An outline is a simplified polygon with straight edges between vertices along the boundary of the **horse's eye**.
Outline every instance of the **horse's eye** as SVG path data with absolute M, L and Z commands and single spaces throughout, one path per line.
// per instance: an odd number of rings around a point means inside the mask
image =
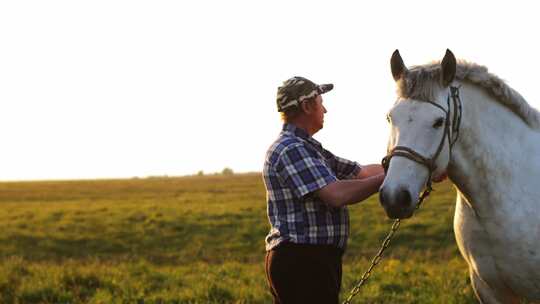
M 434 122 L 433 127 L 434 128 L 440 128 L 443 124 L 444 122 L 444 118 L 439 118 Z

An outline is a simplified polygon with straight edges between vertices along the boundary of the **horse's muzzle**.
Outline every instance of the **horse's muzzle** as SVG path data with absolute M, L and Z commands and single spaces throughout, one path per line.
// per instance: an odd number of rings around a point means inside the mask
M 411 192 L 404 187 L 399 187 L 392 191 L 385 187 L 381 187 L 379 195 L 379 199 L 381 204 L 384 208 L 389 218 L 395 219 L 400 218 L 398 219 L 408 218 L 413 215 L 414 209 Z

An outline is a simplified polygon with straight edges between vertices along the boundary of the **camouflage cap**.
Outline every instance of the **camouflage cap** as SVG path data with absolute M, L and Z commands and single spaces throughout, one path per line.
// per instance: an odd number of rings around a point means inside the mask
M 318 85 L 303 77 L 295 76 L 285 81 L 282 86 L 278 87 L 277 96 L 277 104 L 278 112 L 282 112 L 288 108 L 295 107 L 305 100 L 308 100 L 318 95 L 323 94 L 333 89 L 333 84 L 326 84 Z

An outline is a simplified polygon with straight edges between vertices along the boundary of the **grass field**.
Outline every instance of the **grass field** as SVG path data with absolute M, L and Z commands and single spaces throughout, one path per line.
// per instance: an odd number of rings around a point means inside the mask
M 264 275 L 264 238 L 268 230 L 264 188 L 259 174 L 117 180 L 29 182 L 0 183 L 0 303 L 271 303 Z M 449 183 L 435 185 L 436 190 L 412 219 L 404 221 L 386 255 L 354 303 L 476 303 L 469 281 L 466 266 L 457 249 L 452 229 L 455 192 Z M 366 202 L 351 207 L 352 234 L 344 260 L 343 299 L 369 264 L 391 224 L 384 214 L 377 197 L 373 196 Z

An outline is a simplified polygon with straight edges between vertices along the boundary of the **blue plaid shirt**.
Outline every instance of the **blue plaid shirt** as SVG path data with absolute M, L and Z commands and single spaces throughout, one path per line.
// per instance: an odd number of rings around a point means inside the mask
M 270 250 L 284 241 L 302 244 L 318 244 L 333 245 L 345 250 L 349 231 L 349 216 L 347 207 L 333 208 L 322 201 L 312 193 L 337 180 L 354 178 L 361 169 L 359 164 L 336 156 L 324 149 L 320 143 L 303 130 L 291 124 L 285 124 L 278 138 L 271 146 L 267 152 L 263 172 L 263 177 L 267 192 L 267 211 L 271 229 L 266 238 L 266 250 Z

